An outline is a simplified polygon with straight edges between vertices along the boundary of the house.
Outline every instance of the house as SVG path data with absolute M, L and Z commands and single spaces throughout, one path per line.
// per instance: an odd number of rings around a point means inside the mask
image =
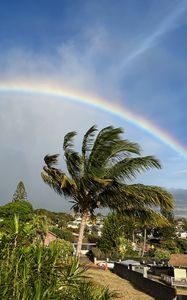
M 47 246 L 51 243 L 49 242 L 51 242 L 57 239 L 58 238 L 57 235 L 50 231 L 49 230 L 45 238 L 44 239 L 44 245 Z
M 181 232 L 177 235 L 181 238 L 186 239 L 187 237 L 187 232 L 185 231 Z
M 180 286 L 187 287 L 187 254 L 172 254 L 170 259 L 167 265 L 173 267 L 174 276 L 162 275 L 162 279 L 167 283 L 174 286 Z
M 89 218 L 88 218 L 86 222 L 86 226 L 89 232 L 89 234 L 93 234 L 93 233 L 100 237 L 102 235 L 103 221 L 103 217 L 99 216 L 94 221 Z M 73 217 L 76 218 L 68 224 L 67 227 L 73 229 L 79 229 L 81 222 L 81 217 L 78 213 L 77 215 Z

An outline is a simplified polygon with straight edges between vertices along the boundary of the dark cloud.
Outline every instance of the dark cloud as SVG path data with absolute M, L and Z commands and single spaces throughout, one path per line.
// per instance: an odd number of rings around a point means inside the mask
M 171 189 L 171 193 L 172 193 L 175 199 L 176 203 L 175 214 L 176 216 L 180 216 L 187 217 L 187 189 Z

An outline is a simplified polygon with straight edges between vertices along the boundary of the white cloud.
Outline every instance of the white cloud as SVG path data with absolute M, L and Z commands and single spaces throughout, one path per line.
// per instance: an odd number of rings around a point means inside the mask
M 187 175 L 187 169 L 183 169 L 185 170 L 180 170 L 174 173 L 174 175 L 183 176 L 183 175 Z
M 187 10 L 187 5 L 186 1 L 180 1 L 180 3 L 172 9 L 168 16 L 164 16 L 164 18 L 153 32 L 153 33 L 148 36 L 144 38 L 134 51 L 124 60 L 121 66 L 124 68 L 126 64 L 130 63 L 139 56 L 151 48 L 161 40 L 163 36 L 184 24 L 184 21 L 181 22 L 180 18 L 184 15 Z

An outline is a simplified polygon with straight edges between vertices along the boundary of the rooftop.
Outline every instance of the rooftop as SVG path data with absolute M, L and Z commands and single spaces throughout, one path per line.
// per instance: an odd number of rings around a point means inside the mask
M 172 254 L 170 259 L 168 263 L 168 265 L 173 266 L 187 267 L 187 254 Z

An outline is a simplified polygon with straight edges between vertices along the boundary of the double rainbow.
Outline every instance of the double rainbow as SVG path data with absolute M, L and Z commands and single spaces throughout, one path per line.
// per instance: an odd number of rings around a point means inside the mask
M 20 93 L 38 95 L 46 96 L 50 96 L 62 99 L 67 99 L 72 102 L 79 103 L 91 106 L 95 108 L 117 116 L 123 119 L 133 125 L 143 130 L 151 135 L 155 138 L 171 148 L 177 153 L 187 159 L 187 149 L 182 145 L 173 137 L 168 133 L 162 129 L 161 129 L 148 120 L 137 115 L 133 113 L 129 110 L 124 107 L 109 103 L 105 100 L 82 94 L 79 92 L 70 91 L 56 87 L 51 86 L 47 85 L 37 84 L 16 83 L 10 82 L 4 83 L 0 83 L 0 93 Z

